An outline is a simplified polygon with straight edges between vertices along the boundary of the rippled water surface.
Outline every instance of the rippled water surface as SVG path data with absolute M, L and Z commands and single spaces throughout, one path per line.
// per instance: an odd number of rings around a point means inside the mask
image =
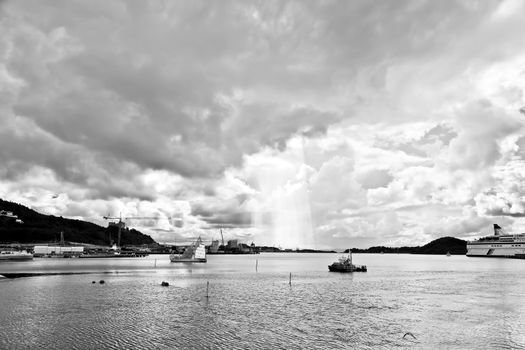
M 260 255 L 228 256 L 210 256 L 207 264 L 171 264 L 167 255 L 153 255 L 145 258 L 125 259 L 36 259 L 30 262 L 0 262 L 0 272 L 81 272 L 85 274 L 46 276 L 0 280 L 0 348 L 109 349 L 126 348 L 149 349 L 201 349 L 205 348 L 242 349 L 405 349 L 525 349 L 525 260 L 469 258 L 462 256 L 375 255 L 354 254 L 354 262 L 368 265 L 368 272 L 349 274 L 330 273 L 326 266 L 338 258 L 338 254 L 265 253 Z M 169 282 L 170 287 L 160 287 L 161 280 Z M 206 298 L 207 281 L 210 289 Z

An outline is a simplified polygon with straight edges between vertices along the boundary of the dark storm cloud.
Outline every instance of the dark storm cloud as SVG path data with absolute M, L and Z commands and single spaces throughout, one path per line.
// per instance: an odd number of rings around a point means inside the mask
M 14 128 L 6 127 L 0 131 L 0 138 L 3 144 L 8 145 L 8 147 L 0 147 L 0 168 L 4 168 L 7 170 L 6 174 L 12 174 L 15 178 L 26 171 L 31 166 L 36 165 L 46 168 L 54 169 L 57 176 L 67 181 L 75 182 L 81 184 L 85 184 L 90 173 L 88 170 L 89 166 L 86 162 L 89 162 L 88 155 L 82 149 L 71 144 L 69 148 L 51 135 L 37 131 L 32 123 L 18 123 Z M 85 163 L 79 163 L 78 159 L 84 159 Z
M 217 204 L 214 206 L 206 207 L 202 205 L 196 204 L 192 206 L 192 210 L 191 214 L 199 218 L 208 224 L 211 228 L 218 228 L 222 227 L 226 228 L 241 227 L 247 227 L 252 225 L 252 213 L 244 211 L 234 208 L 230 205 L 224 206 Z
M 36 165 L 44 169 L 52 169 L 58 180 L 89 187 L 86 198 L 101 198 L 105 199 L 113 197 L 130 196 L 145 199 L 154 199 L 149 191 L 135 181 L 140 172 L 139 168 L 132 164 L 117 162 L 98 153 L 89 153 L 86 149 L 74 144 L 64 142 L 47 133 L 41 132 L 29 123 L 18 123 L 15 128 L 6 128 L 0 132 L 0 138 L 7 144 L 17 146 L 8 148 L 0 147 L 0 170 L 3 170 L 4 178 L 8 180 L 17 180 L 22 175 Z
M 104 152 L 116 162 L 126 161 L 137 164 L 140 168 L 165 169 L 190 177 L 217 175 L 228 166 L 240 164 L 243 154 L 255 152 L 265 145 L 282 147 L 290 135 L 305 130 L 323 132 L 327 126 L 342 120 L 340 115 L 310 107 L 289 108 L 290 104 L 302 105 L 312 94 L 312 87 L 327 94 L 340 77 L 351 79 L 355 76 L 355 64 L 375 64 L 387 57 L 393 58 L 420 53 L 428 54 L 445 44 L 445 29 L 466 28 L 462 14 L 476 10 L 462 4 L 452 4 L 455 11 L 444 23 L 442 17 L 428 13 L 450 12 L 449 6 L 431 2 L 399 4 L 358 2 L 314 4 L 269 2 L 262 6 L 246 3 L 211 4 L 207 2 L 177 3 L 168 4 L 135 2 L 94 3 L 88 6 L 80 2 L 68 1 L 54 7 L 41 7 L 39 2 L 24 2 L 25 9 L 9 8 L 9 20 L 20 26 L 20 31 L 11 30 L 12 51 L 6 65 L 12 75 L 25 82 L 13 107 L 13 113 L 31 120 L 39 127 L 63 141 L 96 152 Z M 262 92 L 254 101 L 242 101 L 233 109 L 219 97 L 232 95 L 236 89 Z M 273 93 L 288 97 L 286 102 L 266 103 Z M 425 32 L 417 28 L 435 28 Z M 265 91 L 273 91 L 266 98 Z
M 28 22 L 22 35 L 13 35 L 13 48 L 8 65 L 10 72 L 25 83 L 13 108 L 13 112 L 34 122 L 37 126 L 65 142 L 113 156 L 116 162 L 129 161 L 143 168 L 166 169 L 189 177 L 216 174 L 231 165 L 238 164 L 243 153 L 256 151 L 264 144 L 275 146 L 283 143 L 292 134 L 303 128 L 321 130 L 336 120 L 323 113 L 312 113 L 308 108 L 296 109 L 289 113 L 255 103 L 241 104 L 238 119 L 223 125 L 233 115 L 218 98 L 219 94 L 230 94 L 237 85 L 242 88 L 249 71 L 261 76 L 250 62 L 238 65 L 229 65 L 239 56 L 251 57 L 253 50 L 257 51 L 257 41 L 264 42 L 266 36 L 245 14 L 249 9 L 206 4 L 182 5 L 169 9 L 135 3 L 130 3 L 105 9 L 95 6 L 85 14 L 85 7 L 67 3 L 71 16 L 65 17 L 53 9 L 47 9 L 48 20 L 38 19 L 33 27 Z M 288 73 L 283 60 L 274 61 L 270 57 L 258 63 L 257 54 L 253 63 L 279 70 L 273 78 L 283 82 L 290 81 L 287 76 L 296 75 L 294 86 L 302 85 L 307 73 Z M 148 26 L 147 32 L 139 29 L 136 22 Z M 275 81 L 262 81 L 263 85 L 273 86 Z M 164 15 L 168 16 L 163 24 L 157 20 Z M 44 51 L 34 49 L 43 43 Z M 287 51 L 293 49 L 286 44 L 283 49 Z M 209 14 L 202 18 L 202 10 Z
M 207 227 L 285 225 L 267 240 L 297 242 L 315 221 L 314 235 L 327 242 L 340 242 L 341 236 L 390 235 L 394 226 L 408 239 L 426 240 L 423 227 L 454 220 L 464 214 L 447 210 L 461 203 L 473 218 L 479 210 L 472 202 L 491 182 L 491 171 L 515 155 L 522 155 L 524 140 L 515 141 L 523 125 L 508 111 L 523 106 L 522 84 L 516 77 L 522 72 L 524 36 L 508 34 L 524 32 L 522 4 L 505 1 L 320 1 L 227 1 L 59 1 L 52 4 L 31 0 L 0 2 L 0 194 L 35 201 L 64 187 L 65 197 L 81 203 L 72 213 L 95 216 L 106 210 L 155 211 L 157 207 L 185 214 L 184 232 Z M 67 210 L 67 204 L 54 204 L 56 212 Z M 39 206 L 46 208 L 53 206 L 41 199 Z M 294 234 L 285 226 L 293 221 Z M 367 215 L 375 211 L 389 215 Z
M 311 108 L 297 108 L 287 111 L 280 110 L 278 106 L 274 105 L 251 104 L 243 108 L 242 112 L 235 121 L 229 131 L 230 135 L 243 135 L 240 137 L 232 137 L 223 141 L 230 145 L 235 149 L 243 149 L 252 152 L 259 149 L 263 145 L 267 145 L 282 149 L 290 136 L 298 133 L 311 136 L 324 133 L 328 125 L 341 120 L 341 116 L 334 113 L 325 112 Z
M 209 217 L 203 218 L 212 228 L 227 228 L 244 227 L 248 227 L 252 225 L 252 213 L 248 212 L 242 213 L 235 213 L 215 214 Z

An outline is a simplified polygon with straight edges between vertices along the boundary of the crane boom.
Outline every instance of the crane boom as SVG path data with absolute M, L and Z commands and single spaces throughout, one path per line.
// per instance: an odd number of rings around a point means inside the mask
M 170 218 L 169 217 L 165 218 L 161 217 L 124 217 L 118 216 L 120 217 L 103 216 L 104 219 L 109 220 L 114 220 L 118 219 L 118 236 L 117 247 L 120 248 L 121 236 L 121 230 L 123 223 L 123 218 L 124 220 L 135 219 L 166 219 L 170 220 Z M 110 240 L 111 242 L 111 237 Z

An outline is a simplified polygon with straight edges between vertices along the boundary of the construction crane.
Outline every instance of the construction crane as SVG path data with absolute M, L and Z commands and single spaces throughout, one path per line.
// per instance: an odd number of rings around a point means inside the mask
M 157 220 L 162 219 L 166 219 L 170 220 L 170 218 L 169 217 L 165 218 L 161 217 L 134 217 L 136 216 L 130 217 L 123 217 L 119 216 L 119 217 L 104 216 L 102 217 L 106 220 L 119 220 L 117 225 L 118 227 L 118 234 L 117 247 L 120 248 L 121 234 L 121 229 L 124 224 L 123 220 L 138 219 L 155 219 Z M 110 242 L 111 240 L 111 232 L 110 234 Z

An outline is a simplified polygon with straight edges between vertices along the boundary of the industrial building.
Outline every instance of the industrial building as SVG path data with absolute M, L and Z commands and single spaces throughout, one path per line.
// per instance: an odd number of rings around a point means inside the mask
M 74 246 L 35 246 L 34 249 L 34 253 L 33 253 L 35 257 L 44 256 L 58 255 L 65 256 L 78 256 L 84 253 L 84 247 Z

